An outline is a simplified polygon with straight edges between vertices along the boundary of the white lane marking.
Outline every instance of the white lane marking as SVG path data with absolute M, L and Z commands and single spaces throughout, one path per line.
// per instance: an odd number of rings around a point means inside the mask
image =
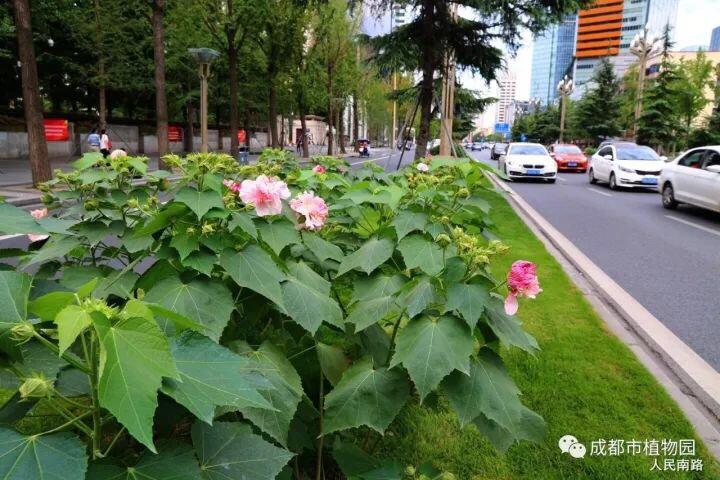
M 613 195 L 606 192 L 601 191 L 594 188 L 587 187 L 587 191 L 588 190 L 595 193 L 609 197 L 612 197 Z
M 365 164 L 363 163 L 373 162 L 385 159 L 393 156 L 392 154 L 390 155 L 383 156 L 381 157 L 373 158 L 365 160 L 352 163 L 350 163 L 351 167 L 353 165 Z
M 680 218 L 670 215 L 663 215 L 667 218 L 693 227 L 701 230 L 715 235 L 720 236 L 720 231 L 702 225 Z

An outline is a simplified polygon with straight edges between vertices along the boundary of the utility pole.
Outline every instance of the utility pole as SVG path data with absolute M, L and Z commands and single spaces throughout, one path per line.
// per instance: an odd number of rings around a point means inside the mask
M 208 94 L 208 80 L 210 73 L 210 64 L 221 55 L 217 51 L 207 48 L 192 48 L 188 50 L 191 56 L 197 61 L 199 69 L 198 73 L 201 85 L 200 100 L 200 105 L 201 109 L 200 113 L 201 139 L 201 153 L 208 153 L 208 102 L 207 98 Z M 234 132 L 236 136 L 238 132 Z
M 454 111 L 455 73 L 456 72 L 454 51 L 448 50 L 444 56 L 442 85 L 441 90 L 441 108 L 440 143 L 439 154 L 442 156 L 450 156 L 452 152 L 453 139 L 452 138 Z M 452 21 L 455 21 L 457 17 L 457 4 L 451 4 L 449 8 Z
M 559 82 L 557 86 L 557 90 L 560 95 L 560 109 L 561 107 L 559 142 L 563 144 L 564 129 L 565 125 L 565 121 L 567 102 L 567 97 L 573 92 L 574 88 L 573 80 L 566 75 L 565 75 L 563 79 Z
M 637 140 L 638 123 L 642 112 L 642 107 L 644 86 L 646 74 L 647 62 L 657 51 L 657 47 L 660 40 L 659 38 L 649 34 L 649 29 L 645 25 L 642 36 L 638 34 L 634 37 L 630 45 L 630 52 L 638 58 L 638 76 L 637 95 L 634 114 L 633 133 L 634 139 Z

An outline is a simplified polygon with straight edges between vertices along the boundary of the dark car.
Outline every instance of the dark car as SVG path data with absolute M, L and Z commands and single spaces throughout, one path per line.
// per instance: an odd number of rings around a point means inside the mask
M 497 142 L 499 143 L 495 143 L 491 150 L 491 154 L 490 155 L 492 160 L 498 160 L 500 156 L 505 154 L 507 151 L 509 144 L 507 143 L 503 143 Z

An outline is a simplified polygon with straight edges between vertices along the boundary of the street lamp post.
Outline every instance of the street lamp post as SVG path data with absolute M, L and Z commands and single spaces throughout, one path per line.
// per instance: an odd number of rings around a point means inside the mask
M 567 98 L 574 90 L 574 83 L 572 79 L 565 75 L 563 79 L 559 82 L 557 86 L 557 90 L 560 95 L 560 125 L 559 142 L 562 143 L 564 133 Z
M 642 109 L 643 95 L 646 72 L 646 66 L 648 59 L 656 54 L 660 39 L 659 38 L 649 34 L 649 29 L 645 25 L 642 35 L 636 34 L 631 43 L 629 48 L 630 52 L 638 58 L 638 76 L 637 95 L 634 115 L 633 134 L 636 140 L 639 119 L 641 115 Z
M 208 91 L 207 82 L 210 72 L 210 64 L 220 55 L 219 52 L 209 48 L 192 48 L 187 50 L 193 58 L 197 61 L 199 68 L 199 76 L 201 84 L 200 104 L 201 138 L 201 153 L 208 153 L 208 128 L 207 119 L 208 115 L 207 94 Z M 232 133 L 237 134 L 237 132 Z

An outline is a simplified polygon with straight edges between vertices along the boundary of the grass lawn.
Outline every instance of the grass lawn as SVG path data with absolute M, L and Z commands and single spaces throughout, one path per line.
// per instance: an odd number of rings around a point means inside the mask
M 612 334 L 555 260 L 516 214 L 500 194 L 488 193 L 486 199 L 493 205 L 492 217 L 496 225 L 495 231 L 511 248 L 510 254 L 493 264 L 494 273 L 502 279 L 513 260 L 522 259 L 536 262 L 543 292 L 534 300 L 521 300 L 519 315 L 526 327 L 537 339 L 542 349 L 536 358 L 515 350 L 506 350 L 503 354 L 512 375 L 523 392 L 524 403 L 544 417 L 548 425 L 548 435 L 542 444 L 521 443 L 511 447 L 505 455 L 497 454 L 473 425 L 460 430 L 454 415 L 442 400 L 437 408 L 413 406 L 406 409 L 391 427 L 392 434 L 385 437 L 381 444 L 382 454 L 407 464 L 416 464 L 429 461 L 438 467 L 454 473 L 462 480 L 495 479 L 642 479 L 677 478 L 720 479 L 720 467 L 705 450 L 679 408 L 625 345 Z M 676 440 L 693 438 L 698 446 L 696 457 L 703 460 L 703 472 L 651 472 L 654 458 L 643 455 L 590 457 L 590 441 L 602 439 Z M 558 449 L 558 438 L 570 433 L 585 445 L 588 453 L 584 459 L 574 459 Z M 658 460 L 661 465 L 664 457 L 661 450 Z

